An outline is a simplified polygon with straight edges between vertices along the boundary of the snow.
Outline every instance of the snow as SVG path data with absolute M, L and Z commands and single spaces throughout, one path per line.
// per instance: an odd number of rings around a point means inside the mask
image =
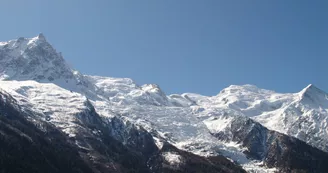
M 60 54 L 56 52 L 42 35 L 32 38 L 21 38 L 5 42 L 0 42 L 0 51 L 4 51 L 4 57 L 0 61 L 0 88 L 11 94 L 23 106 L 32 107 L 43 115 L 45 120 L 51 122 L 73 138 L 77 127 L 75 115 L 86 109 L 83 102 L 88 98 L 95 107 L 96 111 L 101 115 L 110 118 L 118 115 L 122 118 L 144 128 L 150 132 L 158 135 L 154 139 L 159 149 L 163 146 L 162 140 L 166 140 L 181 149 L 205 156 L 221 154 L 250 169 L 257 170 L 271 171 L 271 169 L 264 168 L 261 164 L 248 159 L 243 153 L 244 149 L 239 144 L 232 141 L 227 142 L 221 141 L 211 135 L 211 133 L 227 132 L 232 121 L 241 118 L 250 118 L 260 123 L 269 129 L 294 136 L 328 152 L 328 95 L 313 85 L 309 85 L 301 91 L 296 93 L 279 93 L 269 90 L 261 89 L 253 85 L 232 85 L 224 89 L 218 94 L 214 96 L 205 96 L 193 93 L 175 94 L 167 96 L 158 85 L 152 84 L 138 85 L 131 79 L 83 75 L 77 71 L 70 68 Z M 180 157 L 168 152 L 168 158 L 177 162 Z M 37 53 L 39 49 L 45 51 L 47 56 Z M 23 63 L 15 64 L 17 59 Z M 19 73 L 23 70 L 27 73 Z M 32 62 L 41 62 L 36 64 Z
M 2 57 L 0 61 L 0 74 L 2 79 L 11 80 L 35 80 L 39 81 L 43 80 L 47 82 L 54 79 L 61 78 L 72 78 L 73 76 L 72 71 L 66 63 L 62 56 L 46 41 L 44 37 L 39 35 L 39 36 L 32 38 L 19 38 L 15 40 L 11 40 L 0 46 L 0 50 Z
M 225 128 L 227 128 L 233 119 L 232 117 L 220 117 L 218 118 L 212 117 L 206 120 L 204 120 L 204 122 L 208 129 L 213 133 L 217 133 L 223 131 L 224 131 Z
M 155 132 L 159 134 L 159 137 L 153 137 L 158 147 L 162 148 L 164 138 L 179 148 L 185 150 L 201 155 L 205 156 L 221 154 L 233 159 L 235 161 L 242 164 L 251 162 L 243 153 L 243 149 L 237 144 L 226 143 L 218 140 L 209 133 L 208 123 L 212 117 L 205 117 L 206 110 L 197 106 L 189 107 L 160 106 L 152 105 L 144 105 L 144 103 L 130 102 L 131 105 L 122 104 L 119 102 L 110 102 L 107 98 L 97 97 L 89 100 L 95 105 L 96 111 L 102 115 L 110 117 L 117 114 L 136 124 L 141 126 L 150 132 Z M 86 98 L 82 93 L 83 91 L 77 89 L 71 88 L 73 91 L 68 90 L 63 88 L 58 85 L 50 83 L 41 83 L 34 81 L 0 81 L 0 88 L 7 91 L 19 101 L 21 105 L 28 107 L 33 107 L 33 109 L 43 115 L 45 120 L 55 125 L 71 137 L 75 136 L 78 126 L 75 122 L 75 115 L 86 109 L 84 105 Z M 124 80 L 110 79 L 111 83 L 104 84 L 102 85 L 111 88 L 111 91 L 115 89 L 114 85 L 118 83 L 126 85 L 135 90 L 141 90 L 134 83 L 129 80 L 123 79 Z M 204 115 L 205 119 L 204 124 L 195 114 L 195 110 Z M 215 123 L 221 123 L 218 121 L 214 120 Z M 131 91 L 126 93 L 130 95 Z M 71 87 L 69 83 L 67 87 Z M 180 158 L 172 156 L 172 158 Z M 126 96 L 121 99 L 126 99 Z
M 80 94 L 71 92 L 61 88 L 56 85 L 52 84 L 44 84 L 38 83 L 34 81 L 0 81 L 0 87 L 9 93 L 15 98 L 17 99 L 22 106 L 31 107 L 34 111 L 38 112 L 43 115 L 44 120 L 52 123 L 58 127 L 63 131 L 71 136 L 75 136 L 75 130 L 78 125 L 75 122 L 75 115 L 85 110 L 84 102 L 86 101 L 86 98 Z
M 1 94 L 0 94 L 1 98 L 4 102 L 5 104 L 7 101 L 6 97 L 5 97 Z M 1 91 L 1 90 L 0 89 L 0 91 Z
M 183 158 L 179 155 L 177 153 L 169 152 L 164 152 L 162 155 L 166 161 L 170 163 L 170 165 L 175 166 L 176 166 L 182 163 L 183 162 Z
M 153 137 L 154 140 L 156 145 L 160 151 L 160 148 L 161 150 L 164 144 L 164 142 L 160 139 L 156 137 Z
M 251 162 L 250 164 L 246 164 L 242 165 L 243 169 L 244 169 L 249 173 L 277 173 L 278 171 L 278 169 L 276 168 L 268 168 L 262 163 L 264 162 L 258 162 L 254 161 L 256 162 Z

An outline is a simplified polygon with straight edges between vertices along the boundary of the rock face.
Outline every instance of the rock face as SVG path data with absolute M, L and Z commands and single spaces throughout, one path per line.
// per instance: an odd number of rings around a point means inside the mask
M 0 56 L 1 66 L 0 71 L 3 75 L 2 77 L 7 80 L 36 80 L 40 81 L 43 80 L 47 80 L 51 81 L 58 78 L 73 78 L 73 74 L 63 58 L 51 45 L 47 42 L 42 34 L 32 39 L 22 38 L 3 43 L 0 47 Z
M 267 166 L 272 167 L 278 167 L 280 172 L 324 172 L 328 169 L 328 165 L 324 163 L 328 158 L 328 153 L 323 152 L 316 148 L 312 147 L 308 145 L 304 142 L 296 138 L 290 137 L 281 133 L 269 130 L 258 123 L 250 119 L 237 119 L 239 120 L 234 120 L 231 124 L 230 130 L 228 135 L 222 133 L 212 134 L 221 140 L 230 141 L 228 140 L 241 142 L 242 146 L 246 148 L 245 153 L 248 157 L 253 158 L 257 160 L 262 160 Z
M 184 172 L 200 172 L 215 173 L 219 172 L 232 173 L 243 173 L 247 171 L 245 171 L 238 167 L 235 167 L 234 164 L 227 160 L 222 156 L 214 156 L 206 158 L 198 156 L 188 152 L 182 151 L 171 145 L 172 144 L 165 143 L 159 153 L 151 158 L 150 163 L 158 166 L 151 167 L 151 172 L 177 172 L 175 173 Z
M 167 95 L 157 84 L 147 84 L 140 86 L 130 79 L 83 75 L 69 67 L 62 56 L 47 41 L 41 34 L 33 38 L 22 38 L 0 43 L 0 157 L 0 172 L 12 171 L 17 172 L 155 172 L 246 172 L 268 173 L 273 172 L 328 172 L 326 164 L 328 148 L 328 94 L 313 85 L 309 85 L 300 92 L 284 94 L 258 88 L 252 85 L 230 86 L 222 90 L 218 95 L 210 97 L 191 93 Z

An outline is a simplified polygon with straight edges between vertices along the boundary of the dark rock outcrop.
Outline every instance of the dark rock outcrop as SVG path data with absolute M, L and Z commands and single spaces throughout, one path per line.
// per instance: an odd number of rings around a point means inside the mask
M 165 143 L 160 151 L 149 160 L 150 165 L 156 165 L 151 167 L 152 172 L 171 173 L 247 173 L 241 167 L 237 166 L 224 157 L 222 156 L 215 156 L 206 158 L 198 156 L 188 152 L 180 150 L 168 143 Z M 179 156 L 181 160 L 179 164 L 173 165 L 165 159 L 164 154 L 166 153 L 173 153 Z
M 296 138 L 292 137 L 273 131 L 269 130 L 260 124 L 246 117 L 240 117 L 242 118 L 236 119 L 232 122 L 229 130 L 229 134 L 220 133 L 212 134 L 221 140 L 241 142 L 240 143 L 248 149 L 244 153 L 250 158 L 257 160 L 262 160 L 269 167 L 277 167 L 280 172 L 297 172 L 320 173 L 328 172 L 328 165 L 324 163 L 328 160 L 328 154 L 316 148 L 315 148 Z

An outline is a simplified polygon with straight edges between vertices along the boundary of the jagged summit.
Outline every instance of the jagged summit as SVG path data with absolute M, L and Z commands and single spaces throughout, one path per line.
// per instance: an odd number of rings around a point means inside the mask
M 19 48 L 23 50 L 27 48 L 33 44 L 33 42 L 35 46 L 35 43 L 41 43 L 47 42 L 46 38 L 45 37 L 41 32 L 40 34 L 34 37 L 29 38 L 25 37 L 19 37 L 19 38 L 7 41 L 1 41 L 0 44 L 0 48 L 4 48 L 8 49 L 13 48 Z
M 37 36 L 39 40 L 46 41 L 46 39 L 43 33 L 41 33 Z
M 307 105 L 313 108 L 320 108 L 318 107 L 324 108 L 328 108 L 328 94 L 322 90 L 312 84 L 309 84 L 309 85 L 299 92 L 300 101 L 305 105 Z
M 17 39 L 6 42 L 1 42 L 0 47 L 0 79 L 5 80 L 27 80 L 46 81 L 44 80 L 52 81 L 56 79 L 63 78 L 67 79 L 73 77 L 72 71 L 63 58 L 46 40 L 43 34 L 39 34 L 38 36 L 31 38 L 25 38 L 21 37 Z
M 314 85 L 313 84 L 309 84 L 309 85 L 299 92 L 300 97 L 302 98 L 311 97 L 326 96 L 327 94 L 326 92 L 320 89 Z
M 309 84 L 308 86 L 303 89 L 300 93 L 304 95 L 304 94 L 308 94 L 312 93 L 312 94 L 316 93 L 319 94 L 317 93 L 324 94 L 325 94 L 325 92 L 314 85 L 313 84 Z

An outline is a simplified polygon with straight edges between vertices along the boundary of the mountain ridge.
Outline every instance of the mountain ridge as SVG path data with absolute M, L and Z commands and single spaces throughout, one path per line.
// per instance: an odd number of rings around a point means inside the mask
M 130 78 L 115 78 L 84 75 L 70 68 L 66 63 L 64 59 L 46 40 L 41 33 L 39 36 L 30 39 L 22 38 L 0 43 L 0 62 L 5 62 L 0 65 L 0 89 L 4 90 L 16 99 L 23 108 L 30 108 L 39 113 L 44 121 L 52 124 L 73 139 L 79 134 L 80 126 L 77 122 L 76 115 L 84 111 L 89 105 L 93 105 L 95 112 L 109 121 L 120 119 L 122 123 L 129 122 L 137 128 L 141 128 L 152 135 L 159 149 L 167 142 L 174 147 L 201 156 L 213 156 L 222 155 L 229 158 L 249 171 L 271 172 L 269 168 L 273 168 L 272 172 L 285 169 L 282 162 L 276 156 L 276 149 L 267 151 L 266 147 L 277 147 L 266 139 L 270 136 L 284 144 L 289 141 L 294 141 L 289 137 L 295 137 L 325 152 L 328 151 L 327 113 L 328 107 L 327 94 L 311 84 L 299 92 L 285 94 L 259 88 L 253 85 L 232 85 L 222 90 L 216 96 L 204 96 L 192 93 L 166 95 L 157 84 L 148 84 L 139 86 Z M 244 138 L 239 135 L 241 134 L 236 125 L 246 129 L 248 137 Z M 311 165 L 307 167 L 289 165 L 287 169 L 312 169 Z M 113 138 L 118 139 L 124 144 L 127 137 L 116 138 L 115 133 L 109 133 Z M 309 147 L 297 141 L 287 147 L 298 146 Z M 246 152 L 256 147 L 264 147 L 262 151 Z M 315 157 L 326 157 L 315 150 Z M 252 157 L 262 152 L 267 153 L 260 157 Z M 301 162 L 300 158 L 289 157 L 292 160 Z M 255 142 L 248 142 L 253 137 L 257 137 Z M 266 142 L 265 146 L 259 143 L 259 141 Z M 124 129 L 121 133 L 127 133 Z M 288 155 L 289 151 L 283 151 Z M 273 131 L 282 132 L 279 134 Z

